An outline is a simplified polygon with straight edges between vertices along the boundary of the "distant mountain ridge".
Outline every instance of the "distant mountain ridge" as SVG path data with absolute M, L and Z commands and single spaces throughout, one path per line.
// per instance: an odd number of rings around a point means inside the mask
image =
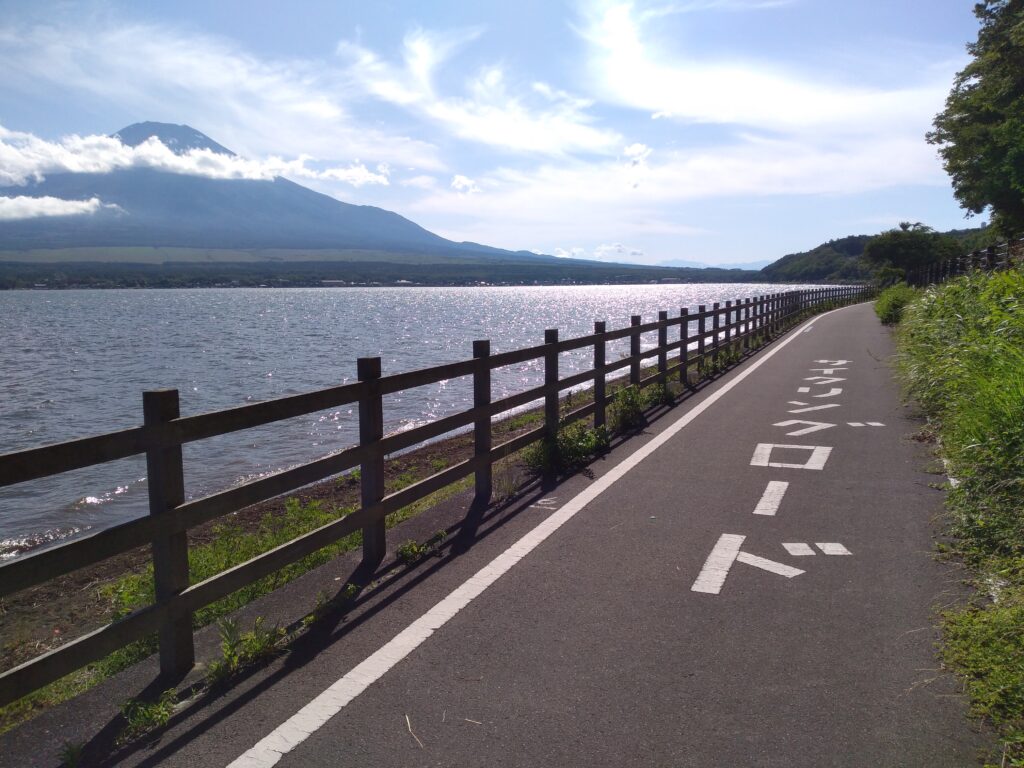
M 831 240 L 808 251 L 789 254 L 763 268 L 760 272 L 773 282 L 861 281 L 870 279 L 874 269 L 861 261 L 865 246 L 875 235 L 860 234 Z M 958 239 L 966 252 L 988 244 L 985 227 L 949 230 L 940 234 Z
M 29 186 L 0 189 L 0 196 L 48 196 L 68 200 L 99 199 L 106 206 L 93 214 L 0 221 L 0 249 L 7 251 L 78 248 L 126 247 L 258 250 L 264 249 L 353 250 L 418 254 L 427 257 L 442 255 L 549 262 L 557 258 L 524 251 L 515 252 L 469 242 L 458 243 L 442 238 L 394 212 L 376 207 L 345 203 L 280 177 L 269 180 L 247 179 L 219 179 L 175 173 L 151 168 L 131 168 L 102 173 L 55 173 Z M 112 134 L 127 145 L 137 146 L 154 136 L 178 155 L 197 148 L 233 156 L 231 151 L 189 126 L 148 122 L 132 124 Z

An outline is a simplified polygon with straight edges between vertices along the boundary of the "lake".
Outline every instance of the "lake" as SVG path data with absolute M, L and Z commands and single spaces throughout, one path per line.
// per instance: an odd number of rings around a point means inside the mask
M 609 331 L 629 324 L 630 315 L 641 314 L 647 323 L 662 309 L 677 317 L 680 308 L 807 287 L 760 284 L 676 284 L 666 285 L 535 287 L 9 291 L 0 293 L 0 450 L 8 452 L 134 426 L 142 423 L 142 392 L 147 389 L 178 388 L 183 416 L 353 382 L 358 356 L 381 356 L 384 375 L 470 358 L 472 340 L 490 338 L 493 353 L 542 343 L 544 328 L 559 328 L 561 339 L 592 333 L 594 320 L 607 320 Z M 93 528 L 107 526 L 148 512 L 144 456 L 0 489 L 0 559 Z M 184 446 L 186 493 L 191 499 L 336 451 L 357 441 L 358 424 L 356 404 Z M 471 381 L 466 378 L 396 394 L 385 399 L 386 432 L 406 429 L 471 406 Z M 543 383 L 542 359 L 493 372 L 494 399 Z M 590 367 L 590 350 L 561 356 L 562 376 Z M 628 351 L 628 340 L 609 345 L 609 361 Z

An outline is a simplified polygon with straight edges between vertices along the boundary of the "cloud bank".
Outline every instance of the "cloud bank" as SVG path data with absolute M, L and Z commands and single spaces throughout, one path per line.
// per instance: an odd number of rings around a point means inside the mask
M 15 197 L 0 197 L 0 221 L 9 221 L 44 217 L 82 215 L 94 214 L 102 209 L 121 210 L 118 206 L 111 204 L 103 204 L 97 196 L 86 200 L 66 200 L 49 196 L 39 197 L 17 196 Z
M 117 138 L 97 135 L 85 136 L 72 135 L 55 142 L 47 141 L 28 133 L 11 131 L 0 125 L 0 186 L 23 186 L 29 183 L 42 181 L 48 173 L 103 173 L 134 168 L 149 168 L 166 172 L 220 179 L 248 179 L 269 180 L 279 176 L 294 178 L 339 181 L 357 187 L 369 184 L 388 185 L 390 168 L 383 163 L 373 172 L 357 160 L 346 166 L 317 169 L 310 166 L 312 159 L 305 155 L 291 161 L 272 156 L 262 160 L 251 160 L 206 149 L 193 149 L 178 155 L 153 136 L 135 147 L 125 145 Z

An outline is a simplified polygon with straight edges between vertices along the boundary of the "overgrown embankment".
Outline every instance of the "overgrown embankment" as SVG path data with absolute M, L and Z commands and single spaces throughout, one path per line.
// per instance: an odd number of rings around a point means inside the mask
M 923 291 L 903 309 L 898 335 L 901 373 L 909 393 L 927 413 L 952 480 L 947 499 L 953 550 L 970 568 L 978 591 L 968 605 L 943 614 L 943 660 L 963 676 L 974 712 L 992 723 L 1000 732 L 1004 747 L 1000 765 L 1024 767 L 1024 271 L 1014 270 L 998 273 L 977 273 Z

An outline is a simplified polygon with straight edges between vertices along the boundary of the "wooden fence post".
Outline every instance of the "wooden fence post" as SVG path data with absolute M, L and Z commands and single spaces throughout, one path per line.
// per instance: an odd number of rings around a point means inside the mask
M 164 515 L 184 503 L 184 484 L 182 450 L 180 444 L 169 444 L 163 425 L 180 416 L 178 391 L 174 389 L 147 391 L 143 392 L 144 423 L 151 431 L 151 446 L 147 451 L 147 479 L 150 515 Z M 189 570 L 187 532 L 180 532 L 156 537 L 152 544 L 152 552 L 156 603 L 166 604 L 189 586 Z M 195 660 L 191 613 L 167 614 L 159 629 L 159 652 L 161 676 L 170 679 L 180 678 L 192 668 Z
M 557 349 L 559 333 L 557 328 L 544 330 L 544 343 L 549 346 L 544 355 L 545 367 L 545 385 L 554 388 L 559 380 L 559 362 Z M 544 409 L 546 438 L 554 442 L 557 438 L 559 419 L 559 391 L 555 390 L 545 393 L 545 404 Z
M 492 446 L 491 423 L 490 414 L 485 410 L 491 402 L 490 340 L 473 340 L 473 356 L 477 363 L 473 376 L 474 406 L 477 412 L 474 418 L 474 452 L 476 461 L 475 474 L 475 499 L 477 504 L 488 504 L 492 494 L 492 478 L 493 470 L 490 458 L 490 453 Z
M 658 346 L 659 350 L 658 359 L 658 382 L 663 388 L 667 383 L 667 333 L 668 311 L 659 311 L 658 316 L 659 325 L 658 328 Z
M 733 334 L 732 328 L 733 316 L 733 302 L 729 300 L 725 302 L 726 311 L 725 316 L 724 343 L 727 352 L 731 352 L 731 341 Z
M 706 334 L 706 319 L 705 315 L 706 309 L 706 305 L 698 305 L 698 311 L 699 315 L 698 320 L 698 346 L 697 350 L 698 360 L 698 378 L 702 378 L 702 371 L 706 370 L 705 356 L 706 346 L 705 336 Z
M 681 345 L 679 357 L 680 365 L 680 383 L 684 386 L 691 387 L 688 375 L 688 364 L 689 356 L 688 352 L 689 330 L 689 321 L 688 308 L 680 308 L 680 315 L 681 319 L 680 328 L 680 337 Z
M 712 342 L 712 360 L 716 370 L 719 362 L 719 347 L 720 343 L 719 339 L 720 321 L 719 311 L 720 309 L 720 303 L 716 302 L 712 304 L 712 331 L 713 335 Z
M 357 359 L 357 373 L 359 381 L 364 383 L 364 391 L 359 403 L 359 425 L 360 445 L 368 451 L 361 466 L 361 504 L 364 509 L 376 508 L 384 496 L 384 456 L 379 443 L 383 438 L 383 405 L 380 381 L 381 373 L 381 357 L 370 357 Z M 382 562 L 386 553 L 386 524 L 382 515 L 379 520 L 369 520 L 363 528 L 363 565 L 373 569 Z
M 595 371 L 594 388 L 594 394 L 595 408 L 593 420 L 595 429 L 605 425 L 606 421 L 606 376 L 602 369 L 606 363 L 606 343 L 603 337 L 606 332 L 606 321 L 594 321 L 594 334 L 600 337 L 594 341 L 593 366 Z
M 637 330 L 633 330 L 630 336 L 630 385 L 639 385 L 640 381 L 640 372 L 641 362 L 639 357 L 641 350 L 641 343 L 640 334 Z M 631 318 L 631 326 L 635 328 L 641 324 L 641 315 L 633 315 Z
M 751 315 L 752 299 L 748 297 L 744 299 L 743 314 L 743 348 L 745 352 L 749 352 L 751 345 L 751 336 L 752 332 L 751 323 Z

